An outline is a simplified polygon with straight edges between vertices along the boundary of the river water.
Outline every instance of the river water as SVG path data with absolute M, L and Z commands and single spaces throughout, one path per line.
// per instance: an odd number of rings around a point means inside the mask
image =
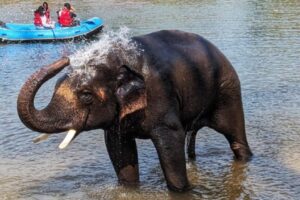
M 19 120 L 16 110 L 16 99 L 21 86 L 30 75 L 42 66 L 52 62 L 62 56 L 72 55 L 75 51 L 87 45 L 88 41 L 59 43 L 0 44 L 0 199 L 212 199 L 300 199 L 300 40 L 300 0 L 233 1 L 191 0 L 178 1 L 174 0 L 122 1 L 74 0 L 73 3 L 79 17 L 83 19 L 97 15 L 105 20 L 104 34 L 109 31 L 117 32 L 122 27 L 129 27 L 131 35 L 143 34 L 162 29 L 178 29 L 199 34 L 213 42 L 230 60 L 238 73 L 241 81 L 248 139 L 254 155 L 252 161 L 246 164 L 237 163 L 233 159 L 233 155 L 223 136 L 215 131 L 205 128 L 198 133 L 196 148 L 197 159 L 193 162 L 187 162 L 188 176 L 193 187 L 191 191 L 181 194 L 169 192 L 165 183 L 156 152 L 150 140 L 138 140 L 141 182 L 138 188 L 128 188 L 118 185 L 117 179 L 107 154 L 102 129 L 83 133 L 66 150 L 60 150 L 56 147 L 63 138 L 64 134 L 53 135 L 46 143 L 34 144 L 30 141 L 38 135 L 25 127 Z M 0 20 L 7 22 L 31 22 L 33 10 L 38 7 L 39 1 L 0 0 Z M 41 108 L 49 102 L 56 81 L 52 80 L 43 86 L 36 99 L 37 108 Z M 62 6 L 58 1 L 48 1 L 54 17 L 55 10 Z

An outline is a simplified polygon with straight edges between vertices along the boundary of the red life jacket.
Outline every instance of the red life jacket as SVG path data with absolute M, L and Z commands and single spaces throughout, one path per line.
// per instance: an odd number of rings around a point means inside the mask
M 64 8 L 63 8 L 60 14 L 59 19 L 59 23 L 63 26 L 71 26 L 73 22 L 73 18 L 71 17 L 70 12 L 68 9 Z
M 42 22 L 40 14 L 37 12 L 35 12 L 34 15 L 34 25 L 38 26 L 42 26 Z

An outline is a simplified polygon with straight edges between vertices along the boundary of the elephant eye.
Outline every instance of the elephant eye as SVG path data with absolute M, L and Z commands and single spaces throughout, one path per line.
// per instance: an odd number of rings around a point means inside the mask
M 92 103 L 93 101 L 93 96 L 91 92 L 89 91 L 82 91 L 79 96 L 80 101 L 85 104 L 87 105 Z

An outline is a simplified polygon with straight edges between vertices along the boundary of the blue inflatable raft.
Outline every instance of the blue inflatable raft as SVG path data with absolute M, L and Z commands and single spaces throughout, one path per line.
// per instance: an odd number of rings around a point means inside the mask
M 103 27 L 103 21 L 99 18 L 95 17 L 87 20 L 80 21 L 80 25 L 71 27 L 61 27 L 57 22 L 54 29 L 46 28 L 39 28 L 32 24 L 22 24 L 8 23 L 4 23 L 0 21 L 0 41 L 4 42 L 8 42 L 13 41 L 11 42 L 24 41 L 46 41 L 61 40 L 76 39 L 84 37 L 88 37 L 97 33 L 101 31 Z

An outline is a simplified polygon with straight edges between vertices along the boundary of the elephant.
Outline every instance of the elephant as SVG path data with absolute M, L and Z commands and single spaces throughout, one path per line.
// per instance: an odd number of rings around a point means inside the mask
M 187 176 L 185 154 L 185 141 L 187 133 L 192 133 L 189 138 L 188 153 L 191 158 L 194 153 L 196 132 L 203 127 L 209 127 L 224 135 L 227 140 L 237 160 L 245 162 L 251 159 L 252 154 L 246 138 L 244 117 L 239 77 L 228 59 L 210 42 L 197 34 L 176 30 L 162 30 L 144 35 L 131 37 L 125 46 L 117 41 L 106 49 L 91 50 L 91 56 L 83 64 L 60 77 L 55 86 L 52 98 L 46 107 L 38 111 L 34 106 L 34 99 L 37 92 L 44 83 L 55 76 L 62 70 L 68 66 L 72 66 L 72 58 L 64 57 L 47 66 L 42 67 L 29 77 L 21 89 L 17 101 L 17 108 L 20 119 L 31 130 L 46 134 L 60 133 L 65 131 L 69 131 L 67 135 L 59 147 L 64 148 L 82 132 L 95 129 L 103 129 L 108 153 L 120 183 L 127 185 L 139 183 L 139 169 L 137 148 L 135 139 L 151 139 L 158 154 L 160 163 L 167 185 L 170 190 L 179 192 L 188 190 L 190 186 Z

